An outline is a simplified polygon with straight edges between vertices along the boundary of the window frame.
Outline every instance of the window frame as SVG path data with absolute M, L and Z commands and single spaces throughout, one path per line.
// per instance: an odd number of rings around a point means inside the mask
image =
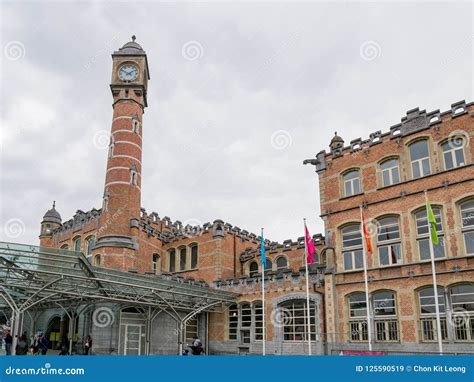
M 401 178 L 400 165 L 400 159 L 397 157 L 390 157 L 384 159 L 379 163 L 380 179 L 380 180 L 382 187 L 388 187 L 402 182 Z M 387 163 L 392 161 L 396 161 L 397 162 L 396 166 L 394 166 L 386 168 L 382 167 Z M 388 184 L 385 184 L 385 180 L 384 173 L 388 173 L 389 180 L 390 180 Z M 393 179 L 394 177 L 393 174 L 395 169 L 398 177 L 398 181 L 396 183 Z
M 346 225 L 341 228 L 342 252 L 342 259 L 343 267 L 344 271 L 357 271 L 363 269 L 363 246 L 361 230 L 361 223 L 351 223 Z M 355 245 L 345 246 L 344 241 L 358 241 L 360 240 L 360 244 Z M 351 259 L 351 268 L 348 268 L 346 262 L 346 255 L 350 255 Z M 357 257 L 361 257 L 360 267 L 356 267 Z M 357 236 L 349 240 L 343 236 L 348 235 Z M 344 232 L 349 229 L 351 228 L 355 229 L 350 233 Z
M 427 241 L 429 247 L 430 233 L 430 229 L 427 217 L 426 207 L 417 210 L 414 214 L 415 223 L 416 241 L 417 248 L 419 261 L 422 262 L 431 261 L 431 256 L 429 252 L 427 258 L 422 258 L 421 243 Z M 437 232 L 439 240 L 439 243 L 436 245 L 433 244 L 434 250 L 434 255 L 435 259 L 443 259 L 447 258 L 447 255 L 445 245 L 445 240 L 443 220 L 443 211 L 442 207 L 432 206 L 432 209 L 436 219 L 437 219 Z M 420 228 L 426 228 L 427 233 L 419 233 Z M 440 247 L 442 250 L 443 256 L 437 256 Z M 420 218 L 417 216 L 424 213 L 425 217 Z M 419 221 L 425 221 L 424 225 L 419 225 Z
M 377 237 L 377 243 L 378 261 L 380 267 L 385 267 L 398 265 L 403 264 L 403 255 L 401 235 L 400 219 L 398 215 L 390 215 L 381 217 L 376 219 L 378 228 Z M 393 223 L 388 225 L 384 226 L 382 222 L 388 220 L 392 220 L 392 219 L 396 221 L 397 231 L 387 231 L 391 234 L 394 232 L 398 232 L 398 237 L 389 239 L 381 240 L 382 233 L 381 232 L 382 228 L 387 226 L 391 227 L 395 225 Z M 381 249 L 388 248 L 388 253 L 393 246 L 398 246 L 398 251 L 399 257 L 395 252 L 395 256 L 397 256 L 397 260 L 394 264 L 391 254 L 388 255 L 389 263 L 384 265 L 381 260 L 382 258 Z
M 413 142 L 409 143 L 408 147 L 410 160 L 410 166 L 412 179 L 419 179 L 428 176 L 432 174 L 431 161 L 430 149 L 429 144 L 430 143 L 428 137 L 423 139 L 419 139 Z M 422 143 L 423 141 L 426 146 L 427 156 L 417 159 L 413 159 L 412 148 L 416 145 Z M 426 159 L 428 163 L 428 173 L 425 173 L 423 164 Z M 418 166 L 419 176 L 415 176 L 414 166 L 415 164 Z
M 466 139 L 463 135 L 462 137 L 457 137 L 450 139 L 445 140 L 440 143 L 440 147 L 442 154 L 443 167 L 446 171 L 458 168 L 466 165 L 467 163 L 466 154 L 464 148 Z M 445 150 L 445 145 L 449 146 L 450 142 L 456 141 L 458 139 L 462 139 L 463 142 L 461 146 L 456 148 L 451 146 L 448 150 Z M 460 151 L 462 154 L 463 163 L 461 164 L 457 163 L 458 161 L 456 154 L 457 151 Z M 449 155 L 453 165 L 452 167 L 448 168 L 447 163 L 446 156 Z
M 461 223 L 461 229 L 462 237 L 464 248 L 464 252 L 466 256 L 474 255 L 474 199 L 463 200 L 459 205 L 459 211 Z M 472 248 L 472 252 L 468 252 L 469 248 L 468 244 L 468 240 L 473 240 Z M 466 210 L 468 213 L 466 218 L 462 216 Z M 466 224 L 465 221 L 471 221 L 471 224 Z M 470 203 L 473 206 L 469 206 Z M 467 208 L 464 207 L 467 206 Z
M 361 173 L 360 169 L 356 168 L 353 168 L 344 172 L 342 175 L 342 183 L 343 193 L 344 197 L 349 197 L 357 195 L 360 195 L 362 192 L 362 188 Z M 349 179 L 345 179 L 351 174 L 355 174 L 353 173 L 357 174 L 357 176 Z M 355 185 L 357 181 L 358 191 L 359 192 L 355 192 Z M 347 187 L 348 183 L 350 188 L 350 193 L 348 193 Z

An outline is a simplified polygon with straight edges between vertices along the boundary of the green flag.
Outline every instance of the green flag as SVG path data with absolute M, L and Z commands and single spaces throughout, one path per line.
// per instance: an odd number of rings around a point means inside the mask
M 428 199 L 427 198 L 426 204 L 427 214 L 427 218 L 430 230 L 430 236 L 433 243 L 433 244 L 437 245 L 439 241 L 437 231 L 437 223 L 436 218 L 434 214 Z

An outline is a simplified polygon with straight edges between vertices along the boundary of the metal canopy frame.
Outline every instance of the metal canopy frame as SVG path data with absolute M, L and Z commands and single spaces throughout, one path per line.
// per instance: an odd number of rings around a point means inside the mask
M 195 285 L 154 275 L 149 276 L 101 268 L 93 267 L 82 253 L 66 250 L 12 243 L 0 242 L 0 304 L 12 310 L 12 330 L 14 337 L 20 333 L 24 313 L 34 308 L 35 310 L 53 308 L 74 303 L 78 306 L 84 304 L 109 303 L 119 303 L 166 311 L 179 322 L 180 337 L 189 318 L 201 312 L 222 311 L 228 306 L 236 302 L 237 294 L 213 289 L 205 286 Z M 177 312 L 183 312 L 182 318 Z

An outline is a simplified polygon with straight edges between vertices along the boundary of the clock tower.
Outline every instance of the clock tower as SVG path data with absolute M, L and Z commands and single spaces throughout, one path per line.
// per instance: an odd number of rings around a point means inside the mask
M 144 110 L 147 105 L 147 88 L 150 77 L 146 53 L 136 41 L 135 35 L 132 40 L 112 54 L 112 75 L 110 87 L 113 99 L 113 114 L 104 188 L 102 212 L 96 243 L 93 252 L 95 256 L 99 253 L 101 266 L 124 269 L 134 267 L 136 259 L 135 252 L 138 248 L 139 244 L 132 234 L 131 219 L 140 218 L 141 208 L 142 156 L 143 118 Z

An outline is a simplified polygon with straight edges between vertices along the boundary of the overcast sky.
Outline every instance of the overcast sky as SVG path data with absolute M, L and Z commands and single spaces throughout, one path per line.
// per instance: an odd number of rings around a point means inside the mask
M 335 130 L 347 141 L 381 130 L 385 132 L 412 108 L 448 110 L 458 100 L 472 101 L 472 5 L 468 3 L 320 3 L 256 3 L 70 2 L 21 2 L 1 3 L 1 193 L 0 240 L 37 244 L 40 221 L 54 199 L 64 221 L 70 219 L 78 208 L 84 211 L 101 207 L 112 106 L 110 90 L 111 54 L 129 40 L 133 33 L 147 53 L 151 73 L 144 122 L 142 205 L 150 212 L 193 224 L 220 219 L 256 233 L 264 226 L 267 238 L 280 241 L 302 235 L 302 217 L 307 217 L 311 233 L 322 232 L 317 177 L 312 166 L 302 166 L 302 161 L 327 148 Z

